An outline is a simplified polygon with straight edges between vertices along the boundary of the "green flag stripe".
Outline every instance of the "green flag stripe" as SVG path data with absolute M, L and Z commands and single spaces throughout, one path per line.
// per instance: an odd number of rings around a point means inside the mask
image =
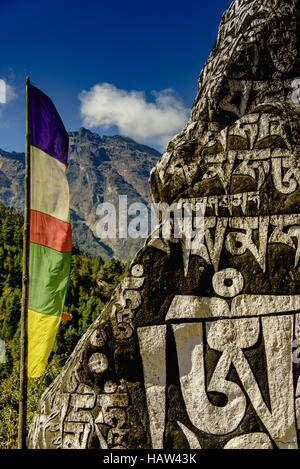
M 29 271 L 30 275 L 29 280 L 29 309 L 45 314 L 60 316 L 62 313 L 68 285 L 71 261 L 71 252 L 65 253 L 54 250 L 54 249 L 30 242 Z

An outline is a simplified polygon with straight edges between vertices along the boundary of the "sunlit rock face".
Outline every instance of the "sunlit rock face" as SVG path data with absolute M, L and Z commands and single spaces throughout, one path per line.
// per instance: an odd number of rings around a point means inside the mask
M 298 420 L 300 412 L 299 358 L 300 322 L 300 188 L 300 140 L 299 1 L 257 1 L 235 0 L 223 17 L 216 44 L 199 78 L 198 92 L 189 123 L 169 144 L 165 153 L 152 172 L 150 179 L 153 196 L 157 202 L 178 203 L 176 214 L 187 207 L 184 219 L 192 231 L 183 231 L 184 236 L 175 236 L 176 217 L 170 221 L 170 232 L 163 238 L 157 229 L 132 261 L 130 274 L 116 289 L 110 303 L 80 341 L 60 375 L 43 395 L 29 433 L 28 443 L 30 448 L 80 448 L 231 449 L 252 448 L 277 449 L 298 448 Z

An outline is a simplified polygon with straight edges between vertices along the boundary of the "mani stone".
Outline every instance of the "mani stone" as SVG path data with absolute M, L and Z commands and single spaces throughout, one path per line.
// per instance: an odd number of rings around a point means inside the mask
M 29 432 L 28 448 L 171 449 L 295 449 L 299 446 L 300 404 L 299 355 L 300 333 L 300 166 L 300 46 L 299 0 L 235 0 L 223 16 L 216 43 L 199 78 L 198 91 L 188 124 L 169 144 L 163 156 L 151 173 L 150 181 L 154 202 L 172 204 L 170 221 L 162 216 L 159 228 L 151 234 L 132 262 L 130 273 L 116 289 L 109 304 L 81 339 L 58 377 L 43 394 Z M 184 228 L 180 227 L 179 211 L 185 212 Z

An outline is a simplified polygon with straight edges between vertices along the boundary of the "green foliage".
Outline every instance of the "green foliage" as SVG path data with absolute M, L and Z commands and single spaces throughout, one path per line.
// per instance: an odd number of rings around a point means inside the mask
M 20 314 L 22 289 L 22 257 L 23 217 L 10 208 L 6 208 L 0 203 L 0 339 L 5 342 L 6 350 L 6 363 L 0 363 L 0 449 L 16 448 L 18 418 L 19 378 L 19 360 Z M 35 412 L 40 396 L 59 373 L 65 361 L 71 353 L 80 338 L 99 315 L 119 281 L 128 274 L 129 265 L 115 259 L 105 263 L 100 256 L 93 260 L 76 247 L 73 251 L 69 285 L 64 311 L 72 314 L 72 320 L 61 323 L 44 377 L 29 380 L 28 397 L 28 426 Z
M 19 361 L 14 366 L 10 375 L 5 379 L 0 379 L 0 449 L 14 449 L 17 447 L 18 425 L 19 393 Z M 36 412 L 39 400 L 44 391 L 58 375 L 62 367 L 61 360 L 58 356 L 53 356 L 47 367 L 45 374 L 39 378 L 32 378 L 28 380 L 27 422 L 28 428 L 35 412 Z

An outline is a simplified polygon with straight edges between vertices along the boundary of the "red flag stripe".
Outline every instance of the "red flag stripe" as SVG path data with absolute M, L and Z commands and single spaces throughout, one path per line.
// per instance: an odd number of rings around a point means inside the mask
M 72 252 L 72 240 L 71 227 L 70 223 L 65 222 L 49 215 L 35 210 L 31 210 L 30 215 L 30 242 L 42 245 L 53 249 L 60 252 Z

